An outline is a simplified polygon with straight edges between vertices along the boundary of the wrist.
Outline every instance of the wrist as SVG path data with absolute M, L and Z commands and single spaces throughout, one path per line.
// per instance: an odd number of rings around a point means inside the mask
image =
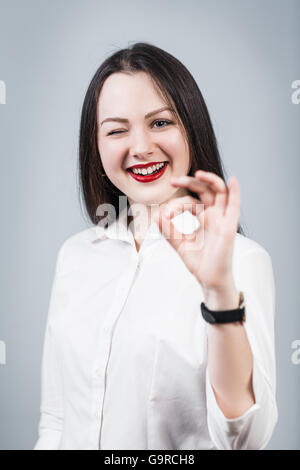
M 207 287 L 203 289 L 204 295 L 204 302 L 207 308 L 211 310 L 230 310 L 239 308 L 240 293 L 236 288 L 234 284 L 220 288 L 207 288 Z

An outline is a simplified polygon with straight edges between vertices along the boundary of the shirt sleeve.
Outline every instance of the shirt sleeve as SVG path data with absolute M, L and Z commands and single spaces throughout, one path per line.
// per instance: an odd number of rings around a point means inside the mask
M 59 287 L 60 269 L 63 245 L 58 253 L 53 284 L 51 294 L 45 333 L 42 361 L 41 374 L 41 392 L 40 419 L 38 427 L 38 439 L 35 444 L 33 450 L 58 450 L 59 448 L 63 425 L 63 406 L 62 377 L 57 349 L 53 334 L 52 321 L 55 315 L 57 315 L 61 307 Z
M 235 280 L 237 288 L 244 291 L 246 320 L 244 325 L 253 356 L 253 365 L 252 382 L 255 399 L 255 403 L 239 417 L 231 419 L 225 417 L 218 405 L 210 380 L 207 365 L 206 370 L 206 385 L 207 415 L 209 432 L 212 440 L 218 449 L 227 450 L 262 450 L 269 442 L 278 419 L 278 413 L 275 396 L 276 392 L 276 378 L 274 332 L 275 304 L 275 285 L 272 264 L 270 256 L 266 250 L 262 248 L 250 252 L 243 256 L 239 264 Z

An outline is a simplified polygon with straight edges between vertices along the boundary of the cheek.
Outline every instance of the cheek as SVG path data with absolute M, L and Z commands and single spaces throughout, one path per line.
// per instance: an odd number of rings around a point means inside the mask
M 108 173 L 110 172 L 114 172 L 120 169 L 120 166 L 122 166 L 122 155 L 123 155 L 121 146 L 112 141 L 108 141 L 98 145 L 98 147 L 101 158 L 102 163 Z
M 189 154 L 188 147 L 185 142 L 182 136 L 179 132 L 175 132 L 169 134 L 167 138 L 161 141 L 161 147 L 164 152 L 168 155 L 171 160 L 171 164 L 174 166 L 179 167 L 183 169 L 187 168 L 189 163 Z

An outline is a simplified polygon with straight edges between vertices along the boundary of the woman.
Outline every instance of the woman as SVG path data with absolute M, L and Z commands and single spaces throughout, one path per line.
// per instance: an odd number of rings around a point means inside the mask
M 231 177 L 226 183 L 209 114 L 198 86 L 184 65 L 166 51 L 147 43 L 137 43 L 127 49 L 119 50 L 105 60 L 95 74 L 87 90 L 82 111 L 80 135 L 80 179 L 84 203 L 93 226 L 68 238 L 59 250 L 48 316 L 43 356 L 41 414 L 38 439 L 34 449 L 263 449 L 269 441 L 276 423 L 274 327 L 275 291 L 271 258 L 264 248 L 244 235 L 239 225 L 240 195 L 237 177 Z M 186 215 L 197 225 L 187 230 Z

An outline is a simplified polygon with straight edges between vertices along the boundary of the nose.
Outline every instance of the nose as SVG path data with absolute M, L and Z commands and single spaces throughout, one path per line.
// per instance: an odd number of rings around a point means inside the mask
M 151 135 L 145 130 L 137 130 L 136 132 L 132 134 L 132 138 L 129 153 L 131 157 L 135 157 L 143 159 L 148 155 L 151 155 L 153 152 L 153 141 Z

